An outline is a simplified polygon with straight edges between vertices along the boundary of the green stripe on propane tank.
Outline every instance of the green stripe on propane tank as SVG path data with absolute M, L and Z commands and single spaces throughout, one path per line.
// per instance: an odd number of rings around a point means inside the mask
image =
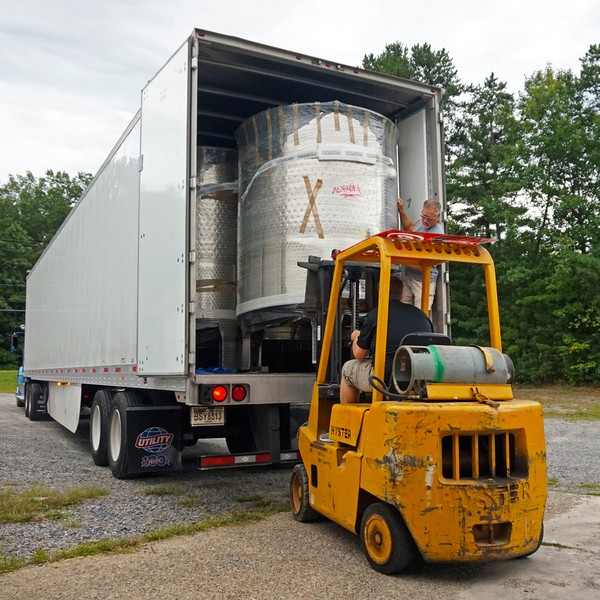
M 436 346 L 431 345 L 427 347 L 431 355 L 434 359 L 435 363 L 434 383 L 439 383 L 443 381 L 444 371 L 444 366 L 440 352 Z

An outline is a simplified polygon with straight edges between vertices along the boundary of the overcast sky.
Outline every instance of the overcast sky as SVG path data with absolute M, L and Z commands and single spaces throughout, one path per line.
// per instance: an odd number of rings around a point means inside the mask
M 67 171 L 74 175 L 79 171 L 96 172 L 140 105 L 141 89 L 196 27 L 312 55 L 353 66 L 360 65 L 364 54 L 379 54 L 388 43 L 398 41 L 409 47 L 417 43 L 429 43 L 434 50 L 447 49 L 464 83 L 481 83 L 492 71 L 514 94 L 522 89 L 525 77 L 549 64 L 556 69 L 572 69 L 578 74 L 581 60 L 591 44 L 600 43 L 600 2 L 594 0 L 431 0 L 420 2 L 401 0 L 119 0 L 0 0 L 0 185 L 8 182 L 8 174 L 23 174 L 29 170 L 39 177 L 48 169 Z

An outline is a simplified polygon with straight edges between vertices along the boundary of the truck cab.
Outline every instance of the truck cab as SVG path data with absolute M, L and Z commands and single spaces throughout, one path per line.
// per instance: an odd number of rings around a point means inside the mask
M 546 492 L 545 441 L 541 406 L 538 402 L 516 400 L 513 395 L 514 370 L 509 357 L 502 353 L 499 316 L 493 259 L 482 244 L 487 240 L 454 236 L 388 231 L 376 235 L 337 254 L 317 376 L 314 385 L 308 422 L 298 432 L 302 463 L 294 467 L 290 483 L 290 498 L 293 517 L 302 522 L 325 516 L 359 536 L 369 564 L 379 572 L 390 574 L 405 571 L 419 556 L 429 562 L 497 560 L 525 556 L 535 552 L 541 543 Z M 396 352 L 390 381 L 383 381 L 391 276 L 404 264 L 423 268 L 423 311 L 427 311 L 427 290 L 431 266 L 450 262 L 468 263 L 484 269 L 490 338 L 488 345 L 454 346 L 445 340 L 405 340 Z M 346 277 L 355 269 L 378 272 L 378 314 L 372 392 L 353 404 L 339 404 L 339 348 L 344 346 L 351 327 L 343 327 L 361 301 L 346 302 L 342 292 Z

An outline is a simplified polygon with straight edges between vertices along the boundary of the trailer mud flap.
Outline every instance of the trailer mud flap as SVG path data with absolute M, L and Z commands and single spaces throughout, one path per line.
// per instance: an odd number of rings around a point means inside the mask
M 181 407 L 131 406 L 127 408 L 127 438 L 129 447 L 127 453 L 127 468 L 129 474 L 145 474 L 157 472 L 176 472 L 181 471 L 182 464 L 181 460 L 182 444 Z

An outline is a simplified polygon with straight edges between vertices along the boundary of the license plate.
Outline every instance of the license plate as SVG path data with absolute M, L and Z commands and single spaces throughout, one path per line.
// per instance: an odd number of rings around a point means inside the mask
M 191 425 L 194 426 L 221 425 L 225 425 L 224 407 L 192 407 L 191 412 Z

